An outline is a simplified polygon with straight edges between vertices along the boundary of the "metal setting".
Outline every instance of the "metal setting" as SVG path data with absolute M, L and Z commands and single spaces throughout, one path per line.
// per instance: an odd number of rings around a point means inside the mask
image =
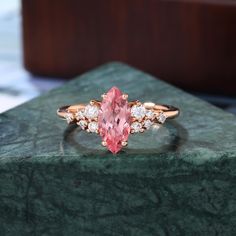
M 178 108 L 168 105 L 161 105 L 150 102 L 141 103 L 140 101 L 136 100 L 127 103 L 131 113 L 129 121 L 130 127 L 129 134 L 143 133 L 146 129 L 147 130 L 153 125 L 158 124 L 162 124 L 168 119 L 172 119 L 178 116 L 180 112 Z M 101 135 L 101 131 L 99 127 L 99 113 L 101 113 L 101 107 L 102 101 L 95 100 L 91 100 L 88 104 L 79 104 L 71 105 L 60 107 L 57 111 L 57 115 L 61 118 L 65 119 L 69 124 L 75 123 L 79 126 L 84 130 L 90 133 L 95 133 Z M 124 139 L 120 141 L 120 148 L 128 145 L 128 139 Z M 109 149 L 106 139 L 102 139 L 101 145 Z M 128 99 L 128 94 L 121 94 L 122 99 L 125 101 Z M 108 95 L 104 93 L 101 97 L 104 99 L 107 99 Z M 116 154 L 116 151 L 111 151 Z

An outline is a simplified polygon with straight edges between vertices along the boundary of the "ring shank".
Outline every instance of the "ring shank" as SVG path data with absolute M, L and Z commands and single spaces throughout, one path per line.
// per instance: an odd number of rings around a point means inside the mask
M 153 110 L 158 112 L 162 111 L 166 116 L 166 117 L 170 119 L 173 118 L 177 117 L 180 113 L 180 110 L 177 108 L 173 106 L 169 105 L 160 104 L 156 104 L 151 102 L 147 102 L 143 104 L 146 109 L 153 109 Z
M 62 118 L 65 118 L 65 115 L 69 113 L 73 113 L 74 114 L 80 110 L 81 110 L 87 105 L 83 104 L 79 104 L 77 105 L 69 105 L 61 107 L 57 110 L 57 115 Z
M 151 109 L 155 112 L 163 112 L 166 117 L 166 118 L 170 119 L 174 118 L 178 116 L 180 112 L 179 109 L 173 106 L 168 105 L 164 105 L 156 104 L 151 102 L 142 103 L 144 104 L 142 105 L 147 109 Z M 69 113 L 70 113 L 74 114 L 83 109 L 84 109 L 87 104 L 74 104 L 76 105 L 71 105 L 60 107 L 57 111 L 57 115 L 62 118 L 65 118 L 65 115 Z M 131 105 L 134 102 L 130 102 Z M 100 102 L 97 103 L 100 104 Z

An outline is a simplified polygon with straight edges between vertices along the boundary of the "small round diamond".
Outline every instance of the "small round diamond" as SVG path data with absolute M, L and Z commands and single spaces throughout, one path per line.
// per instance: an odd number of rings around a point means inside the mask
M 152 126 L 153 122 L 150 120 L 145 120 L 144 122 L 144 126 L 147 130 L 148 129 Z
M 165 121 L 167 117 L 166 116 L 164 113 L 160 113 L 158 119 L 159 122 L 163 124 Z
M 68 113 L 64 116 L 67 121 L 67 123 L 71 123 L 74 119 L 74 118 L 73 114 L 69 113 Z
M 137 105 L 133 105 L 135 106 L 132 106 L 131 111 L 131 115 L 136 118 L 139 119 L 145 118 L 144 117 L 146 113 L 146 110 L 144 106 L 140 105 L 141 106 Z
M 87 125 L 87 121 L 83 120 L 80 120 L 77 124 L 84 130 L 87 126 L 88 124 Z
M 84 112 L 82 111 L 78 111 L 76 114 L 76 118 L 77 120 L 84 119 Z
M 88 130 L 91 132 L 97 132 L 98 130 L 98 123 L 96 122 L 90 122 L 88 125 Z
M 154 119 L 155 115 L 153 112 L 154 111 L 148 110 L 146 113 L 146 117 L 149 119 Z
M 142 130 L 142 124 L 138 122 L 133 122 L 131 125 L 131 131 L 135 132 L 135 133 L 143 131 Z
M 87 105 L 85 108 L 84 112 L 84 116 L 89 119 L 93 119 L 98 117 L 99 109 L 96 105 Z

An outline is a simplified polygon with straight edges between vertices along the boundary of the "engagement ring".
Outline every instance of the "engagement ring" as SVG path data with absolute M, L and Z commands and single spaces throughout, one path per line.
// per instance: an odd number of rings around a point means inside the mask
M 117 87 L 112 87 L 107 93 L 102 95 L 102 101 L 92 100 L 87 104 L 79 104 L 60 107 L 57 111 L 58 116 L 66 120 L 69 124 L 74 123 L 81 127 L 82 130 L 86 130 L 87 132 L 96 133 L 100 135 L 102 139 L 102 145 L 115 154 L 128 144 L 128 138 L 130 134 L 138 133 L 142 133 L 150 128 L 154 123 L 163 124 L 168 119 L 177 117 L 180 113 L 179 109 L 173 106 L 165 105 L 160 105 L 150 102 L 141 103 L 140 101 L 134 101 L 128 102 L 128 95 L 121 92 Z

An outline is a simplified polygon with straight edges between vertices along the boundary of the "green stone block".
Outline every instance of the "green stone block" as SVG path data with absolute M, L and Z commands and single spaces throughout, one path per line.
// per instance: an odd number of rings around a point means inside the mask
M 144 236 L 175 235 L 236 235 L 236 120 L 234 116 L 147 74 L 120 63 L 110 63 L 91 71 L 68 83 L 64 86 L 0 115 L 0 236 L 37 235 L 41 236 L 52 235 L 113 236 L 124 235 Z M 129 95 L 129 100 L 150 101 L 173 105 L 181 109 L 181 115 L 175 120 L 168 121 L 162 128 L 150 130 L 144 133 L 130 136 L 128 147 L 118 154 L 114 156 L 100 145 L 101 140 L 99 136 L 83 132 L 73 127 L 68 129 L 66 123 L 57 117 L 56 110 L 59 106 L 81 102 L 87 102 L 92 98 L 96 99 L 114 85 Z

